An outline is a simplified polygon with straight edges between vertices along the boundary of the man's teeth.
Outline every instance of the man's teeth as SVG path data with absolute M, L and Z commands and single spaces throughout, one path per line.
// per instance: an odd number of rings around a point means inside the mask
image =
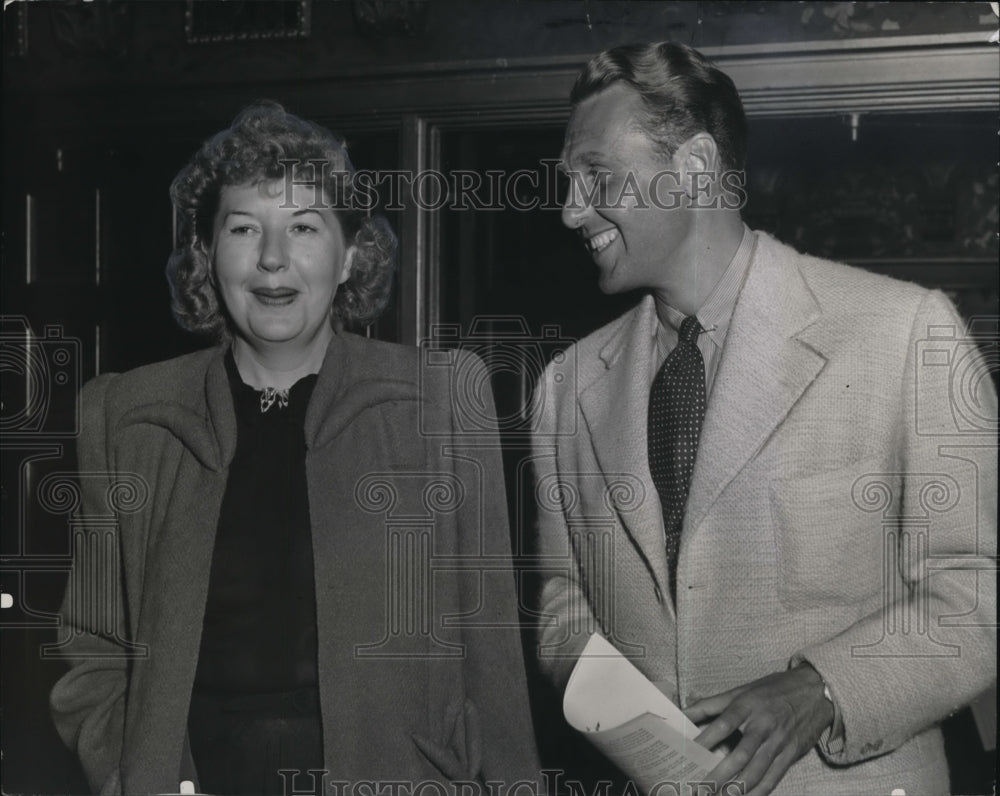
M 596 234 L 588 240 L 587 244 L 592 253 L 597 253 L 608 247 L 612 242 L 618 238 L 618 232 L 615 230 L 609 230 Z

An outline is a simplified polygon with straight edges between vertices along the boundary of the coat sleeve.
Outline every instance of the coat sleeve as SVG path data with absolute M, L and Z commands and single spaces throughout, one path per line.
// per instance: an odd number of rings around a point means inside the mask
M 818 670 L 829 687 L 842 716 L 843 738 L 820 748 L 830 763 L 848 764 L 886 753 L 968 703 L 996 679 L 996 630 L 997 398 L 988 367 L 973 341 L 964 338 L 965 326 L 949 301 L 936 291 L 923 299 L 911 327 L 901 392 L 897 439 L 898 473 L 889 473 L 869 496 L 880 513 L 886 544 L 882 609 L 865 617 L 834 638 L 801 650 L 791 663 L 806 660 Z
M 471 432 L 460 427 L 452 413 L 452 438 L 459 448 L 475 451 L 481 479 L 479 500 L 465 500 L 460 507 L 459 544 L 462 556 L 487 559 L 493 564 L 463 582 L 462 599 L 465 610 L 487 609 L 488 626 L 462 630 L 466 651 L 467 692 L 478 716 L 481 745 L 481 776 L 484 781 L 502 781 L 509 787 L 520 781 L 537 783 L 541 774 L 528 694 L 518 597 L 520 577 L 513 559 L 500 443 L 496 426 L 496 414 L 485 366 L 475 355 L 465 354 L 458 370 L 465 384 L 487 385 L 476 392 L 483 404 L 476 409 L 477 427 Z
M 597 623 L 586 596 L 567 518 L 568 507 L 575 502 L 579 485 L 573 473 L 564 471 L 562 464 L 568 458 L 561 455 L 561 446 L 580 443 L 580 439 L 569 434 L 570 429 L 576 429 L 577 395 L 565 392 L 574 386 L 571 379 L 568 385 L 551 365 L 545 372 L 537 388 L 534 404 L 538 412 L 534 425 L 532 452 L 534 475 L 534 496 L 537 506 L 538 553 L 545 563 L 538 602 L 538 655 L 540 668 L 560 692 L 564 689 L 573 668 Z
M 114 536 L 95 548 L 78 532 L 72 542 L 73 562 L 60 612 L 65 654 L 71 660 L 71 669 L 56 682 L 49 699 L 55 726 L 64 743 L 77 753 L 92 790 L 103 794 L 120 792 L 119 767 L 123 741 L 124 708 L 127 679 L 127 657 L 121 642 L 126 636 L 116 521 L 100 527 L 115 527 Z M 109 517 L 108 491 L 113 482 L 106 455 L 105 393 L 112 376 L 107 374 L 86 384 L 81 393 L 82 427 L 78 443 L 78 461 L 81 502 L 78 515 L 85 532 L 87 520 Z

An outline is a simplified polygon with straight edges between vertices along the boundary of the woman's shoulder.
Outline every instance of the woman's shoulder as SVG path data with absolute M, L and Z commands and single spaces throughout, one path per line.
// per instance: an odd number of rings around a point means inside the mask
M 468 378 L 470 374 L 477 373 L 485 367 L 474 346 L 463 346 L 459 340 L 455 345 L 446 347 L 433 343 L 417 346 L 388 342 L 350 334 L 342 336 L 351 348 L 353 357 L 367 377 L 384 378 L 396 381 L 407 381 L 426 386 L 450 382 L 456 378 Z
M 205 375 L 211 362 L 222 355 L 222 349 L 213 347 L 118 373 L 103 373 L 87 382 L 81 390 L 81 401 L 85 407 L 99 404 L 124 410 L 131 407 L 150 403 L 175 400 L 185 404 L 187 398 L 204 395 Z
M 368 370 L 373 373 L 401 376 L 405 373 L 414 371 L 418 365 L 421 350 L 411 345 L 384 341 L 342 331 L 338 336 L 342 344 L 348 347 L 353 357 Z

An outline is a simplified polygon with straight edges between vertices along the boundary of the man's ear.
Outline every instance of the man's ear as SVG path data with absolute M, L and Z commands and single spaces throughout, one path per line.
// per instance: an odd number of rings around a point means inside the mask
M 709 187 L 716 184 L 720 176 L 720 160 L 717 143 L 708 132 L 699 132 L 692 136 L 679 146 L 674 158 L 680 172 L 681 182 L 685 192 L 692 199 L 697 195 L 704 197 Z M 694 177 L 695 174 L 701 174 L 706 176 Z
M 352 270 L 355 257 L 357 254 L 357 245 L 351 245 L 345 252 L 343 265 L 338 285 L 344 284 L 350 277 Z

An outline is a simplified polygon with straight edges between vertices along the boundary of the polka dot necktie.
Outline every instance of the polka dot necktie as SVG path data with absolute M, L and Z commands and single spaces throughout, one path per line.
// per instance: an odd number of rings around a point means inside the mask
M 661 502 L 665 533 L 665 543 L 671 596 L 676 602 L 676 571 L 685 507 L 706 405 L 705 365 L 697 344 L 697 337 L 703 330 L 695 316 L 688 316 L 681 324 L 678 343 L 667 357 L 652 384 L 649 400 L 647 434 L 649 468 Z

